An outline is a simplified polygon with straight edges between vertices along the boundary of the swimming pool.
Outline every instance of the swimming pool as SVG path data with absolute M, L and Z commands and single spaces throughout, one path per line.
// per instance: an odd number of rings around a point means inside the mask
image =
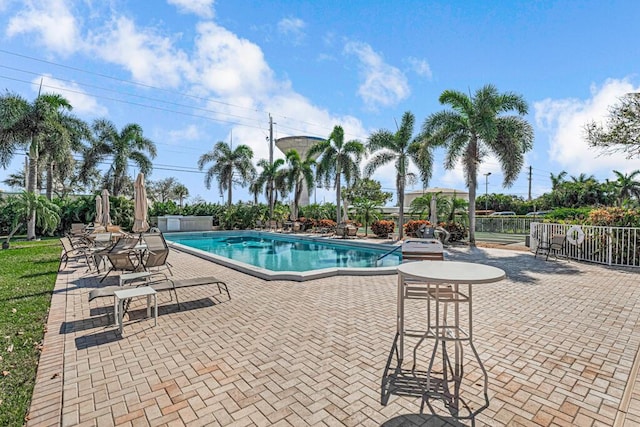
M 398 246 L 380 244 L 364 243 L 352 241 L 253 231 L 219 231 L 221 232 L 166 233 L 165 236 L 172 246 L 178 249 L 255 276 L 269 280 L 295 280 L 300 281 L 336 275 L 368 275 L 395 274 L 397 265 L 401 263 L 401 253 Z

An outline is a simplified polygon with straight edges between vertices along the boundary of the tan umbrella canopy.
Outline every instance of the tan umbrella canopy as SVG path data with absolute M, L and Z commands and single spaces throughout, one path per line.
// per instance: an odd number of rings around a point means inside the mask
M 109 193 L 107 189 L 102 190 L 102 224 L 106 227 L 110 225 L 111 225 L 110 210 Z
M 148 207 L 146 191 L 144 180 L 144 175 L 141 171 L 138 175 L 134 185 L 135 194 L 134 201 L 134 222 L 132 230 L 134 232 L 144 232 L 149 229 L 149 225 L 147 219 Z
M 96 212 L 94 222 L 95 225 L 98 225 L 102 223 L 103 214 L 102 213 L 102 199 L 100 195 L 96 195 L 95 200 L 95 204 L 96 202 L 95 208 Z

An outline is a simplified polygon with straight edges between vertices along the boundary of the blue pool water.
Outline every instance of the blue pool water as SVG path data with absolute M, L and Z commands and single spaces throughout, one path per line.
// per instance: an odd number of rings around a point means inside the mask
M 244 232 L 169 233 L 165 235 L 169 241 L 261 268 L 274 271 L 291 271 L 302 272 L 312 270 L 341 267 L 354 268 L 391 267 L 401 264 L 401 254 L 399 250 L 380 258 L 396 247 L 391 246 L 372 244 L 365 246 L 347 241 L 340 241 L 270 233 Z

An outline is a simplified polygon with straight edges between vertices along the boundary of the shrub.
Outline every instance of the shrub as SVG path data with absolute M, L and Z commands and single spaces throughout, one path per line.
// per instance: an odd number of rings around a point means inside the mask
M 422 225 L 431 226 L 430 222 L 426 220 L 411 220 L 404 224 L 404 233 L 407 235 L 411 235 L 416 236 L 416 232 Z
M 588 224 L 596 226 L 607 226 L 630 227 L 640 227 L 640 214 L 635 210 L 616 207 L 608 207 L 606 208 L 595 209 L 590 212 L 587 219 Z
M 463 224 L 455 222 L 449 222 L 447 223 L 440 223 L 439 225 L 445 229 L 450 233 L 449 242 L 453 242 L 460 241 L 466 238 L 468 234 L 468 230 Z
M 316 223 L 318 227 L 323 228 L 335 229 L 337 225 L 336 222 L 330 219 L 321 219 L 316 222 Z
M 386 238 L 390 234 L 394 232 L 395 228 L 395 222 L 388 220 L 379 220 L 371 223 L 371 229 L 376 236 Z

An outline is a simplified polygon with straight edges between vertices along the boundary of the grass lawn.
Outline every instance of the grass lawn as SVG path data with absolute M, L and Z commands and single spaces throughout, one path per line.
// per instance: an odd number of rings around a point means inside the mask
M 34 242 L 12 242 L 10 250 L 0 250 L 0 426 L 20 426 L 24 424 L 32 395 L 43 336 L 61 253 L 61 247 L 57 238 Z

